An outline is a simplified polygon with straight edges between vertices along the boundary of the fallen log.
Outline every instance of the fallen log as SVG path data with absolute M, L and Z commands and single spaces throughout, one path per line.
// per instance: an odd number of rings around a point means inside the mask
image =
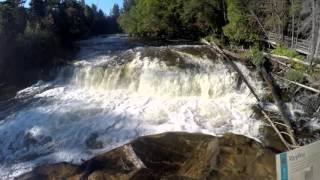
M 276 54 L 271 54 L 269 55 L 273 58 L 275 58 L 283 60 L 290 62 L 294 62 L 308 67 L 311 65 L 307 62 L 303 61 L 302 61 L 298 59 L 294 58 L 290 58 L 285 56 L 275 55 Z M 320 65 L 316 64 L 318 65 L 314 65 L 315 68 L 319 68 L 320 70 Z
M 282 118 L 283 123 L 286 125 L 286 130 L 290 139 L 292 145 L 297 145 L 297 142 L 296 142 L 294 137 L 293 130 L 291 123 L 291 121 L 287 113 L 287 108 L 283 102 L 279 93 L 278 92 L 277 86 L 274 81 L 272 75 L 267 72 L 264 66 L 261 67 L 261 72 L 264 79 L 267 83 L 271 91 L 272 95 L 273 98 Z
M 208 42 L 204 40 L 202 40 L 202 42 L 208 45 L 210 45 L 215 48 L 214 49 L 218 51 L 218 53 L 222 55 L 223 57 L 223 59 L 225 59 L 239 75 L 248 87 L 251 93 L 254 95 L 258 102 L 261 102 L 260 98 L 258 96 L 255 92 L 253 87 L 252 87 L 247 79 L 243 74 L 241 71 L 233 61 L 231 60 L 230 59 L 226 54 L 220 47 L 215 44 L 211 44 Z
M 254 89 L 238 67 L 237 66 L 220 47 L 213 43 L 213 44 L 210 43 L 204 40 L 202 40 L 202 42 L 213 47 L 214 49 L 218 51 L 218 53 L 222 55 L 223 59 L 225 59 L 239 75 L 243 80 L 247 86 L 258 102 L 258 106 L 262 113 L 276 133 L 279 137 L 280 139 L 288 150 L 292 149 L 295 147 L 297 147 L 297 144 L 294 138 L 293 133 L 292 127 L 290 123 L 289 122 L 289 126 L 285 121 L 283 121 L 285 124 L 286 130 L 290 136 L 289 137 L 291 141 L 291 144 L 289 144 L 283 136 L 283 132 L 280 131 L 275 124 L 267 114 L 263 107 L 261 105 L 261 101 L 257 94 L 256 94 Z
M 318 93 L 320 94 L 320 90 L 310 87 L 294 81 L 289 80 L 285 78 L 275 75 L 275 77 L 283 81 L 296 85 L 305 89 L 309 90 L 313 92 Z
M 225 53 L 225 54 L 229 56 L 237 59 L 241 61 L 242 62 L 248 63 L 247 62 L 250 60 L 248 58 L 241 56 L 231 51 L 224 49 L 221 50 Z
M 274 130 L 280 139 L 287 149 L 287 150 L 291 150 L 292 148 L 293 147 L 289 144 L 287 142 L 279 130 L 276 125 L 267 114 L 262 108 L 263 107 L 260 107 L 261 111 L 265 118 L 268 122 L 269 124 Z

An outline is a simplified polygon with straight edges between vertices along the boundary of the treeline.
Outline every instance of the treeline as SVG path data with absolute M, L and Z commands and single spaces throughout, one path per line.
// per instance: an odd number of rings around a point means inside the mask
M 320 0 L 125 0 L 123 5 L 124 9 L 119 20 L 121 27 L 128 33 L 133 36 L 142 36 L 172 38 L 182 37 L 185 38 L 197 38 L 209 35 L 225 40 L 228 42 L 238 44 L 252 44 L 262 38 L 268 36 L 268 32 L 277 33 L 280 41 L 285 35 L 292 37 L 292 43 L 290 46 L 294 46 L 298 38 L 308 39 L 312 39 L 314 49 L 320 48 Z
M 250 29 L 254 24 L 247 16 L 248 12 L 248 8 L 247 8 L 249 0 L 125 0 L 122 13 L 119 19 L 119 23 L 124 30 L 131 35 L 140 37 L 142 36 L 168 38 L 190 38 L 195 39 L 209 35 L 213 35 L 217 37 L 228 37 L 232 40 L 240 42 L 245 40 L 251 41 L 257 33 Z M 258 29 L 257 27 L 252 29 Z
M 32 0 L 26 9 L 24 0 L 6 0 L 0 3 L 0 82 L 11 82 L 20 80 L 27 76 L 28 72 L 34 72 L 34 70 L 44 69 L 62 62 L 58 58 L 67 56 L 73 47 L 72 43 L 79 39 L 94 35 L 109 33 L 115 33 L 120 31 L 117 21 L 120 11 L 119 6 L 114 7 L 113 12 L 110 16 L 106 16 L 103 11 L 98 9 L 95 5 L 89 6 L 85 4 L 84 0 L 80 1 L 76 0 Z
M 222 28 L 225 24 L 224 11 L 224 2 L 216 0 L 125 0 L 124 2 L 122 15 L 119 20 L 121 27 L 128 33 L 133 36 L 164 37 L 172 38 L 183 37 L 193 38 L 213 33 L 218 34 L 222 34 Z

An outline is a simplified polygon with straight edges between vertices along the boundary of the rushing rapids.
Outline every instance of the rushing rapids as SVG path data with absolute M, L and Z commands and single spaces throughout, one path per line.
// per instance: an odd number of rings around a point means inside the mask
M 257 102 L 248 89 L 239 79 L 236 73 L 206 46 L 196 45 L 143 46 L 139 44 L 130 44 L 125 37 L 119 36 L 112 37 L 102 37 L 85 41 L 80 43 L 82 49 L 74 63 L 60 70 L 55 80 L 48 82 L 41 81 L 36 84 L 17 93 L 16 97 L 5 102 L 1 102 L 2 107 L 0 111 L 0 177 L 10 179 L 30 170 L 39 165 L 66 161 L 74 163 L 79 163 L 100 153 L 110 150 L 138 137 L 170 131 L 197 132 L 215 135 L 221 135 L 227 132 L 231 132 L 255 138 L 259 137 L 259 129 L 261 122 L 256 120 L 252 108 Z M 255 87 L 258 93 L 263 94 L 261 82 L 243 65 L 237 64 Z

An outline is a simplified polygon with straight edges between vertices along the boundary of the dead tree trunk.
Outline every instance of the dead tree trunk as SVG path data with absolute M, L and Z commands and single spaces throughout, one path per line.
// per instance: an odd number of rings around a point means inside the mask
M 294 48 L 294 42 L 295 28 L 295 16 L 294 12 L 295 14 L 294 9 L 294 0 L 291 0 L 291 4 L 292 14 L 292 29 L 291 36 L 292 34 L 291 39 L 291 48 Z
M 252 93 L 259 103 L 258 106 L 262 113 L 266 118 L 267 120 L 274 129 L 277 134 L 288 150 L 298 147 L 298 145 L 295 140 L 291 124 L 289 118 L 288 118 L 282 122 L 285 124 L 280 124 L 286 127 L 286 132 L 281 132 L 276 125 L 276 123 L 271 120 L 264 109 L 261 105 L 261 101 L 257 94 L 256 94 L 254 89 L 238 67 L 229 57 L 220 47 L 213 43 L 213 44 L 208 43 L 207 41 L 203 40 L 203 44 L 204 43 L 208 45 L 212 45 L 215 50 L 219 52 L 218 53 L 222 55 L 223 59 L 226 60 L 239 75 L 242 79 L 249 89 L 251 93 Z M 283 137 L 283 133 L 284 134 L 288 135 L 291 143 L 288 143 L 286 139 Z M 280 114 L 285 116 L 283 117 L 288 117 L 284 111 Z M 282 108 L 278 108 L 282 110 L 284 109 Z M 277 102 L 282 102 L 283 101 L 279 101 Z M 281 105 L 281 103 L 277 104 Z M 280 106 L 283 107 L 283 106 L 284 105 Z
M 226 14 L 227 10 L 226 5 L 226 1 L 224 0 L 222 2 L 223 13 L 224 17 L 224 21 L 227 22 L 228 21 L 227 16 L 227 12 Z
M 311 47 L 309 51 L 309 55 L 308 57 L 310 61 L 310 69 L 311 69 L 313 62 L 315 51 L 316 32 L 316 4 L 315 0 L 312 0 L 312 28 L 310 46 Z
M 279 93 L 279 91 L 272 77 L 266 70 L 262 65 L 261 70 L 261 72 L 264 79 L 267 83 L 271 91 L 274 101 L 277 106 L 281 116 L 282 116 L 282 120 L 283 122 L 286 126 L 286 131 L 287 131 L 292 145 L 297 145 L 297 143 L 294 138 L 293 127 L 292 129 L 291 121 L 288 115 L 286 106 L 285 105 L 283 102 Z
M 300 20 L 301 22 L 300 18 L 301 18 L 299 15 L 297 22 L 297 28 L 295 40 L 295 47 L 294 48 L 298 47 L 297 46 L 298 41 L 299 37 L 300 29 Z
M 315 58 L 319 57 L 317 56 L 320 55 L 319 51 L 320 49 L 320 26 L 317 28 L 319 28 L 318 35 L 317 43 L 315 51 Z

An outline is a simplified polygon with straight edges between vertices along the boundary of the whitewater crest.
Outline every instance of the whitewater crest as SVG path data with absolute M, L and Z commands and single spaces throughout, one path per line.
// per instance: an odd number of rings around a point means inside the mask
M 65 161 L 75 163 L 79 163 L 98 154 L 120 146 L 138 137 L 171 131 L 196 132 L 214 135 L 222 135 L 228 132 L 244 135 L 255 138 L 259 138 L 259 128 L 261 124 L 255 117 L 252 108 L 257 102 L 245 85 L 240 83 L 239 76 L 214 54 L 208 47 L 199 45 L 175 45 L 155 47 L 138 47 L 118 50 L 115 54 L 104 50 L 115 43 L 127 43 L 123 37 L 106 37 L 85 42 L 77 60 L 71 65 L 62 69 L 54 81 L 46 82 L 40 82 L 18 93 L 14 101 L 19 102 L 14 112 L 6 114 L 0 125 L 0 177 L 10 179 L 30 170 L 38 165 Z M 249 79 L 259 94 L 263 93 L 262 85 L 244 65 L 237 64 Z

